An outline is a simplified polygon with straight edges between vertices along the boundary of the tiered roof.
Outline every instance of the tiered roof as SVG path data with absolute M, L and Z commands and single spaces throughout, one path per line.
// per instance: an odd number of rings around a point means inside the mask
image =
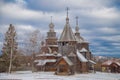
M 67 11 L 66 23 L 64 27 L 63 31 L 60 37 L 59 41 L 76 41 L 74 34 L 72 31 L 72 30 L 69 23 L 68 13 Z

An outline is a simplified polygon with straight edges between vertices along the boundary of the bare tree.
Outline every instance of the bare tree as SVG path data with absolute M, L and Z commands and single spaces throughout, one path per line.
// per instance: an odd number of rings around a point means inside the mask
M 33 31 L 30 35 L 29 40 L 29 45 L 28 49 L 31 53 L 31 59 L 32 61 L 31 62 L 32 72 L 34 72 L 34 58 L 36 53 L 38 53 L 41 46 L 40 44 L 42 40 L 43 41 L 44 40 L 44 36 L 41 34 L 39 30 L 37 30 Z

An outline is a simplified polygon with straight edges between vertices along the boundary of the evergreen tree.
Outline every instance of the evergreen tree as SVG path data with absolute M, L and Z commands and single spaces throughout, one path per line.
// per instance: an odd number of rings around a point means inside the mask
M 11 73 L 11 68 L 12 70 L 13 66 L 17 66 L 18 65 L 17 60 L 17 53 L 16 55 L 17 51 L 17 47 L 16 36 L 16 32 L 14 27 L 11 23 L 10 26 L 11 27 L 9 27 L 7 32 L 5 34 L 5 39 L 3 47 L 2 52 L 3 53 L 1 57 L 4 62 L 4 64 L 3 64 L 5 68 L 5 71 L 9 71 L 7 72 Z

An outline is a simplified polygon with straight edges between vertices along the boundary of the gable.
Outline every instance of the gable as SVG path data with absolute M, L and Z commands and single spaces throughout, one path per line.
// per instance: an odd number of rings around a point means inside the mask
M 65 65 L 68 64 L 66 65 L 72 66 L 73 64 L 69 59 L 68 57 L 64 56 L 58 61 L 57 65 Z
M 59 62 L 58 64 L 61 65 L 66 65 L 67 64 L 65 60 L 62 58 Z

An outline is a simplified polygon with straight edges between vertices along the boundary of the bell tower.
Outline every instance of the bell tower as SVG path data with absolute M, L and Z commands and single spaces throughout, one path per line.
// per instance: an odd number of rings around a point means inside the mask
M 52 21 L 52 15 L 51 17 L 51 21 L 49 25 L 49 31 L 47 33 L 46 44 L 52 51 L 50 52 L 53 52 L 51 53 L 58 52 L 57 40 L 56 33 L 54 30 L 54 25 Z
M 49 45 L 57 45 L 57 41 L 56 32 L 54 30 L 54 25 L 52 21 L 52 15 L 51 17 L 51 23 L 49 25 L 49 32 L 47 32 L 46 44 Z

